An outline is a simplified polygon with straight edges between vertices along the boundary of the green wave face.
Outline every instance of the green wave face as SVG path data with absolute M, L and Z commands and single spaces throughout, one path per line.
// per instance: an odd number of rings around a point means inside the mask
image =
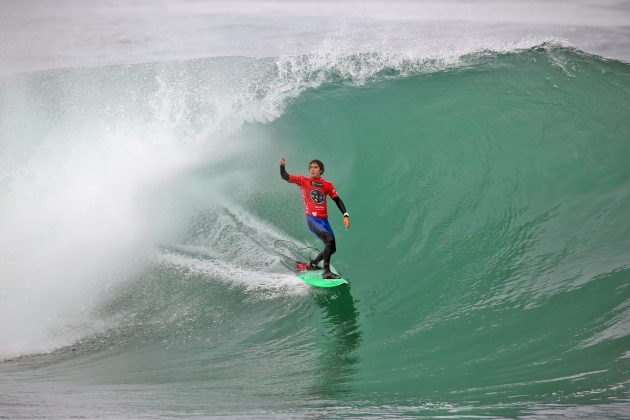
M 180 216 L 171 236 L 161 236 L 160 253 L 116 285 L 101 292 L 88 315 L 105 326 L 55 353 L 6 361 L 0 369 L 13 374 L 14 399 L 45 394 L 55 414 L 70 404 L 75 415 L 91 415 L 101 398 L 116 402 L 109 415 L 188 415 L 300 416 L 477 415 L 500 416 L 619 416 L 628 411 L 630 292 L 630 67 L 563 48 L 539 48 L 505 55 L 484 54 L 466 58 L 455 66 L 384 67 L 363 79 L 335 70 L 300 78 L 303 90 L 285 90 L 284 103 L 271 116 L 246 118 L 243 126 L 225 136 L 238 151 L 211 164 L 202 162 L 157 190 L 150 202 Z M 327 165 L 324 177 L 334 183 L 351 216 L 352 227 L 346 232 L 334 203 L 329 203 L 330 220 L 338 239 L 333 264 L 351 283 L 332 290 L 310 290 L 279 264 L 272 242 L 285 237 L 310 246 L 320 246 L 305 224 L 299 191 L 279 178 L 278 159 L 286 154 L 290 174 L 305 174 L 309 160 L 320 159 Z M 248 61 L 240 67 L 250 69 L 268 66 L 268 62 Z M 256 96 L 274 105 L 268 89 Z M 269 79 L 284 74 L 277 70 L 263 72 Z M 199 203 L 208 194 L 219 200 Z M 209 112 L 200 101 L 196 113 Z M 37 388 L 32 385 L 33 374 L 41 381 Z

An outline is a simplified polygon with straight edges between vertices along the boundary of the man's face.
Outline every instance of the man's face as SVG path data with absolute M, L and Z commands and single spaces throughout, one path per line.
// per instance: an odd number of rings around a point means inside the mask
M 316 178 L 321 176 L 321 169 L 318 164 L 314 163 L 311 163 L 309 166 L 309 170 L 311 177 L 315 177 Z

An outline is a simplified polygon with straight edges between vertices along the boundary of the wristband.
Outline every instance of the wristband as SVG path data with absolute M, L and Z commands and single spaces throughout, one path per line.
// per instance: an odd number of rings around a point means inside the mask
M 347 212 L 342 215 L 345 217 L 349 217 L 349 215 Z

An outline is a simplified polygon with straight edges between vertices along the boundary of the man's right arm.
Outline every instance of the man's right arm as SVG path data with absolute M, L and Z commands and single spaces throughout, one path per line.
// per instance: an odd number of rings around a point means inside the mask
M 285 157 L 281 157 L 280 162 L 280 174 L 283 179 L 288 182 L 290 177 L 290 176 L 287 172 L 285 167 L 286 165 L 286 161 Z

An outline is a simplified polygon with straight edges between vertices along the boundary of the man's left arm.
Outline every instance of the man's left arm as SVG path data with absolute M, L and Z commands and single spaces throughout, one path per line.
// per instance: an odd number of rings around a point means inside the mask
M 346 230 L 348 230 L 350 226 L 350 220 L 349 215 L 345 206 L 343 202 L 339 196 L 335 195 L 332 199 L 333 199 L 342 213 L 344 217 L 343 220 Z

